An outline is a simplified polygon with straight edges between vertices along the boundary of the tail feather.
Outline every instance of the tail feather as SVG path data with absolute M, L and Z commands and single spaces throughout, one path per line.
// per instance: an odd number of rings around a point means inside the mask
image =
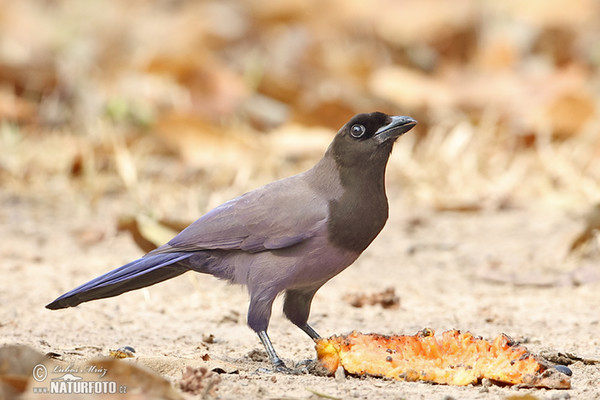
M 117 296 L 125 292 L 149 286 L 182 274 L 190 269 L 179 262 L 190 257 L 191 252 L 180 253 L 168 253 L 146 256 L 115 269 L 84 284 L 64 294 L 45 307 L 51 310 L 77 306 L 81 303 L 93 300 Z

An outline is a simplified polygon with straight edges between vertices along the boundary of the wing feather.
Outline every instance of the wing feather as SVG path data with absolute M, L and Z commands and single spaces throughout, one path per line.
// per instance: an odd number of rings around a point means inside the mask
M 251 252 L 257 252 L 288 247 L 299 243 L 312 237 L 326 225 L 328 210 L 327 201 L 319 196 L 298 176 L 274 182 L 227 202 L 204 215 L 185 229 L 165 245 L 149 254 L 178 251 L 197 251 L 211 249 L 231 250 L 236 249 Z

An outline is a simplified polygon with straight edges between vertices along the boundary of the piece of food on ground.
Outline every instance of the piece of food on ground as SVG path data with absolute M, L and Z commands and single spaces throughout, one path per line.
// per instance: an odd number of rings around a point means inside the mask
M 424 381 L 442 384 L 461 385 L 476 384 L 485 378 L 498 383 L 528 387 L 564 389 L 570 388 L 570 378 L 552 367 L 542 359 L 529 353 L 527 349 L 502 333 L 491 342 L 468 332 L 462 333 L 457 330 L 446 331 L 438 338 L 432 329 L 425 329 L 412 336 L 387 336 L 376 334 L 363 334 L 356 332 L 342 336 L 335 336 L 317 341 L 316 348 L 318 357 L 323 367 L 332 375 L 341 365 L 349 374 L 384 377 L 408 381 Z

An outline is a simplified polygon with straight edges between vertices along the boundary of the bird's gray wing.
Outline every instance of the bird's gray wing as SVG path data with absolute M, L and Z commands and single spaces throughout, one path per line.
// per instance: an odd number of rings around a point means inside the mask
M 195 251 L 211 249 L 221 249 L 226 250 L 237 249 L 250 252 L 257 252 L 288 247 L 301 242 L 313 236 L 326 225 L 328 211 L 327 201 L 310 189 L 303 180 L 292 177 L 269 184 L 223 204 L 204 215 L 185 229 L 165 245 L 155 250 L 151 254 L 179 251 Z

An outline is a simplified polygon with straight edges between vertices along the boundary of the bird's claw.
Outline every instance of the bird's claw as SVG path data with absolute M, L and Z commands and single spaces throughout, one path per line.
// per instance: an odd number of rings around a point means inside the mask
M 296 364 L 295 368 L 289 368 L 282 362 L 273 365 L 273 369 L 267 368 L 260 368 L 256 371 L 259 373 L 265 373 L 269 374 L 278 373 L 289 375 L 300 375 L 308 373 L 308 369 L 304 367 L 300 367 Z
M 307 359 L 298 362 L 295 366 L 295 368 L 305 374 L 308 374 L 316 376 L 329 376 L 329 371 L 320 363 L 318 359 Z
M 314 359 L 304 359 L 306 360 L 302 360 L 295 364 L 294 369 L 298 370 L 305 374 L 309 374 L 310 372 L 314 370 L 318 363 L 318 360 Z
M 284 365 L 280 365 L 275 367 L 275 372 L 276 372 L 288 375 L 299 375 L 303 373 L 301 370 L 294 368 L 290 368 Z

